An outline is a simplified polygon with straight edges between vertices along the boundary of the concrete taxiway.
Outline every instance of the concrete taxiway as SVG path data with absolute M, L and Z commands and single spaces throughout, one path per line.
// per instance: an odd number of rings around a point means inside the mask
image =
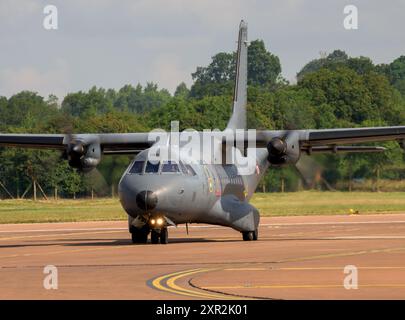
M 377 215 L 286 217 L 262 218 L 259 233 L 260 241 L 244 242 L 238 232 L 217 226 L 191 225 L 187 236 L 185 227 L 170 228 L 170 243 L 166 245 L 133 245 L 130 241 L 126 222 L 102 222 L 0 225 L 0 299 L 367 299 L 405 299 L 405 214 Z M 43 287 L 44 269 L 48 265 L 56 265 L 58 273 L 58 290 L 48 290 Z M 349 265 L 357 267 L 358 289 L 348 289 L 344 287 L 345 276 L 353 276 L 353 269 L 344 274 L 344 268 Z

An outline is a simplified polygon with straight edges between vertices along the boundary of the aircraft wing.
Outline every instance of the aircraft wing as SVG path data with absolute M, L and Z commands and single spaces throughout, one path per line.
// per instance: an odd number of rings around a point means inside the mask
M 345 144 L 362 143 L 405 139 L 405 126 L 398 126 L 394 127 L 374 127 L 360 128 L 338 129 L 306 130 L 306 134 L 301 141 L 303 146 L 314 146 L 336 144 Z
M 256 142 L 257 147 L 266 147 L 270 140 L 276 137 L 283 138 L 293 135 L 299 139 L 299 144 L 302 151 L 313 152 L 380 152 L 386 150 L 382 147 L 364 146 L 343 146 L 348 145 L 373 142 L 390 141 L 398 141 L 402 146 L 405 139 L 405 126 L 395 126 L 391 127 L 373 127 L 355 128 L 333 129 L 305 130 L 279 130 L 281 131 L 271 130 L 257 131 Z M 245 136 L 245 141 L 252 140 L 253 137 Z
M 79 142 L 85 145 L 96 143 L 100 145 L 102 151 L 106 154 L 114 154 L 137 153 L 151 146 L 156 141 L 148 141 L 148 133 L 120 133 L 118 134 L 0 134 L 0 146 L 9 146 L 25 148 L 51 149 L 62 150 L 66 150 L 69 144 L 73 142 L 75 143 Z
M 395 140 L 402 143 L 405 138 L 405 126 L 398 126 L 394 127 L 378 127 L 356 128 L 334 129 L 277 131 L 271 130 L 257 131 L 254 138 L 257 147 L 266 147 L 269 141 L 275 137 L 284 137 L 293 132 L 296 133 L 299 140 L 300 146 L 302 151 L 325 152 L 329 151 L 340 152 L 369 152 L 382 151 L 385 149 L 380 147 L 360 146 L 339 146 L 342 145 Z M 81 143 L 86 146 L 94 143 L 99 144 L 101 149 L 104 154 L 135 154 L 153 145 L 156 141 L 150 140 L 149 133 L 110 133 L 105 134 L 0 134 L 0 146 L 10 146 L 26 148 L 34 148 L 64 150 L 68 147 L 70 143 Z M 252 139 L 246 132 L 245 142 Z
M 301 139 L 301 150 L 308 153 L 321 152 L 343 152 L 352 153 L 375 152 L 381 152 L 386 149 L 382 147 L 362 146 L 342 146 L 342 145 L 397 140 L 403 147 L 403 141 L 405 138 L 405 126 L 399 126 L 395 127 L 375 127 L 359 128 L 337 129 L 307 130 Z

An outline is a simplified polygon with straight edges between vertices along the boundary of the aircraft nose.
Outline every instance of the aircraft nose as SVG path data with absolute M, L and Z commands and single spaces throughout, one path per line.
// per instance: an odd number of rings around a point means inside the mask
M 146 211 L 154 209 L 156 207 L 158 200 L 157 196 L 154 192 L 147 190 L 139 192 L 136 196 L 136 203 L 139 208 Z

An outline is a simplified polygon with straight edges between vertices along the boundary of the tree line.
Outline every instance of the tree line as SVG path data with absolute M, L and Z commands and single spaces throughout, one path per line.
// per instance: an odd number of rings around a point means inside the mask
M 263 40 L 251 41 L 248 51 L 248 127 L 259 129 L 288 129 L 327 128 L 405 125 L 405 56 L 401 56 L 390 63 L 375 65 L 369 57 L 349 57 L 344 51 L 338 50 L 307 63 L 297 74 L 297 83 L 291 84 L 281 76 L 281 64 L 278 57 L 266 49 Z M 69 93 L 60 102 L 54 94 L 46 98 L 33 91 L 22 91 L 8 98 L 0 96 L 0 133 L 117 133 L 147 131 L 158 127 L 168 130 L 172 120 L 180 120 L 180 129 L 193 128 L 199 130 L 206 128 L 224 129 L 231 112 L 236 52 L 220 52 L 213 56 L 208 66 L 198 66 L 192 75 L 193 83 L 189 89 L 183 82 L 179 84 L 173 95 L 155 83 L 126 85 L 118 90 L 94 87 L 89 90 Z M 18 197 L 30 195 L 37 187 L 47 195 L 57 194 L 66 197 L 97 195 L 113 194 L 121 175 L 132 157 L 126 156 L 105 156 L 97 171 L 90 174 L 82 174 L 69 167 L 58 152 L 53 151 L 0 148 L 0 195 Z M 350 190 L 354 182 L 366 179 L 376 181 L 380 179 L 399 180 L 404 178 L 403 154 L 397 142 L 381 143 L 389 150 L 381 154 L 320 155 L 315 157 L 318 168 L 322 168 L 321 179 L 310 185 L 314 187 Z M 260 190 L 271 191 L 293 191 L 300 188 L 302 179 L 293 167 L 270 170 L 260 185 Z

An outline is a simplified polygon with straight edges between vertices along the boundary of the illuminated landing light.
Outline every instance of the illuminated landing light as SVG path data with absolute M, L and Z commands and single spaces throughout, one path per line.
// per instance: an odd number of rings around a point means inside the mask
M 158 218 L 156 222 L 157 222 L 158 225 L 162 225 L 164 221 L 162 218 Z

